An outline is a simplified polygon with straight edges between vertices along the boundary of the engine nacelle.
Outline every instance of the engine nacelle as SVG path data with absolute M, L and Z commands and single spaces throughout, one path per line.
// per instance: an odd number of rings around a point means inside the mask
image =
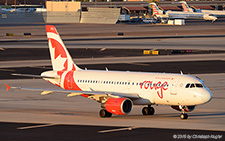
M 186 112 L 190 112 L 194 110 L 195 106 L 185 106 L 184 109 Z M 172 108 L 176 110 L 181 111 L 181 107 L 179 106 L 171 106 Z
M 106 101 L 105 106 L 104 104 L 106 110 L 111 113 L 118 115 L 124 115 L 129 113 L 132 109 L 133 104 L 131 100 L 126 98 L 110 98 Z

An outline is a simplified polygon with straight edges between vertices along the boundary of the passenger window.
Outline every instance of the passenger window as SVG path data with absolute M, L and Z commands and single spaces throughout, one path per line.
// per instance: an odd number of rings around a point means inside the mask
M 193 84 L 191 84 L 190 88 L 195 88 L 195 85 Z
M 190 84 L 189 82 L 185 87 L 185 88 L 189 88 Z

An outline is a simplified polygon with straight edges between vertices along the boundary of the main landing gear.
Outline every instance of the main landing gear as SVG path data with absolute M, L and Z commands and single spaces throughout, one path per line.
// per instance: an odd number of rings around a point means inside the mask
M 100 117 L 104 118 L 107 117 L 111 117 L 112 115 L 113 114 L 104 109 L 101 109 L 99 113 Z
M 143 107 L 142 112 L 143 115 L 154 115 L 155 111 L 153 107 L 150 106 L 152 105 L 148 105 L 148 107 Z

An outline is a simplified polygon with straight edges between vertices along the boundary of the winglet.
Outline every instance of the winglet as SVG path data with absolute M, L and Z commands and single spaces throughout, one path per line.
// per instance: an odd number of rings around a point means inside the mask
M 6 87 L 6 91 L 8 92 L 11 87 L 9 86 L 5 83 Z

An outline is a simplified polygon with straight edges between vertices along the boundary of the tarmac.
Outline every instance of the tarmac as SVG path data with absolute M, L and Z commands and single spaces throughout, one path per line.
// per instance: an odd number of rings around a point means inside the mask
M 0 140 L 61 140 L 65 139 L 92 140 L 117 140 L 132 139 L 136 140 L 157 139 L 171 140 L 176 139 L 199 139 L 202 134 L 203 138 L 212 139 L 215 137 L 222 140 L 225 134 L 225 101 L 224 91 L 225 77 L 224 53 L 211 53 L 209 54 L 189 54 L 149 56 L 104 56 L 96 58 L 91 57 L 78 59 L 74 58 L 78 65 L 88 66 L 88 69 L 100 68 L 106 66 L 117 70 L 133 68 L 135 66 L 139 66 L 139 71 L 145 71 L 156 66 L 156 71 L 169 73 L 173 70 L 180 70 L 181 67 L 188 68 L 195 71 L 194 76 L 196 75 L 206 82 L 206 86 L 213 92 L 213 99 L 207 104 L 197 106 L 195 110 L 189 113 L 189 120 L 180 120 L 179 116 L 179 112 L 172 109 L 168 106 L 154 106 L 156 114 L 152 116 L 143 116 L 141 113 L 142 106 L 135 106 L 129 115 L 123 116 L 112 116 L 112 118 L 100 118 L 98 114 L 100 106 L 97 102 L 81 97 L 77 97 L 67 98 L 64 94 L 55 93 L 51 95 L 41 96 L 39 92 L 13 91 L 6 92 L 4 86 L 5 83 L 11 86 L 17 86 L 39 88 L 58 88 L 40 79 L 18 79 L 6 78 L 0 81 L 0 122 L 1 127 Z M 224 38 L 220 35 L 225 34 L 224 21 L 220 21 L 214 24 L 206 22 L 187 23 L 187 26 L 169 26 L 143 25 L 127 25 L 123 24 L 114 26 L 106 25 L 100 29 L 100 25 L 78 25 L 80 24 L 55 25 L 59 27 L 58 31 L 66 37 L 75 39 L 79 33 L 95 33 L 99 32 L 106 33 L 117 33 L 122 30 L 127 32 L 125 36 L 130 32 L 134 36 L 142 35 L 152 36 L 162 34 L 165 29 L 165 35 L 175 35 L 181 33 L 187 35 L 201 35 L 219 35 L 221 37 L 181 38 L 172 38 L 162 39 L 158 38 L 152 39 L 146 39 L 104 40 L 104 36 L 100 36 L 101 40 L 68 40 L 66 44 L 71 48 L 95 48 L 99 45 L 98 49 L 111 48 L 119 48 L 123 46 L 128 49 L 132 48 L 149 49 L 185 49 L 210 50 L 225 51 Z M 20 34 L 28 29 L 36 32 L 31 33 L 42 40 L 44 37 L 44 25 L 38 24 L 36 25 L 20 25 L 22 26 L 8 25 L 0 26 L 0 30 L 16 31 L 17 35 L 12 39 L 3 35 L 0 44 L 1 49 L 16 48 L 19 50 L 25 48 L 32 48 L 43 49 L 48 47 L 45 41 L 31 41 L 33 37 L 24 37 Z M 8 61 L 1 59 L 0 64 L 1 72 L 16 72 L 21 68 L 21 72 L 29 73 L 32 67 L 32 73 L 38 73 L 44 69 L 51 69 L 49 59 L 25 59 L 18 59 L 15 54 L 15 58 Z M 26 42 L 11 42 L 9 41 L 17 39 L 25 38 Z M 76 32 L 73 27 L 79 27 Z M 147 31 L 152 29 L 152 34 Z M 146 32 L 141 34 L 142 30 Z M 202 23 L 202 25 L 197 24 Z

